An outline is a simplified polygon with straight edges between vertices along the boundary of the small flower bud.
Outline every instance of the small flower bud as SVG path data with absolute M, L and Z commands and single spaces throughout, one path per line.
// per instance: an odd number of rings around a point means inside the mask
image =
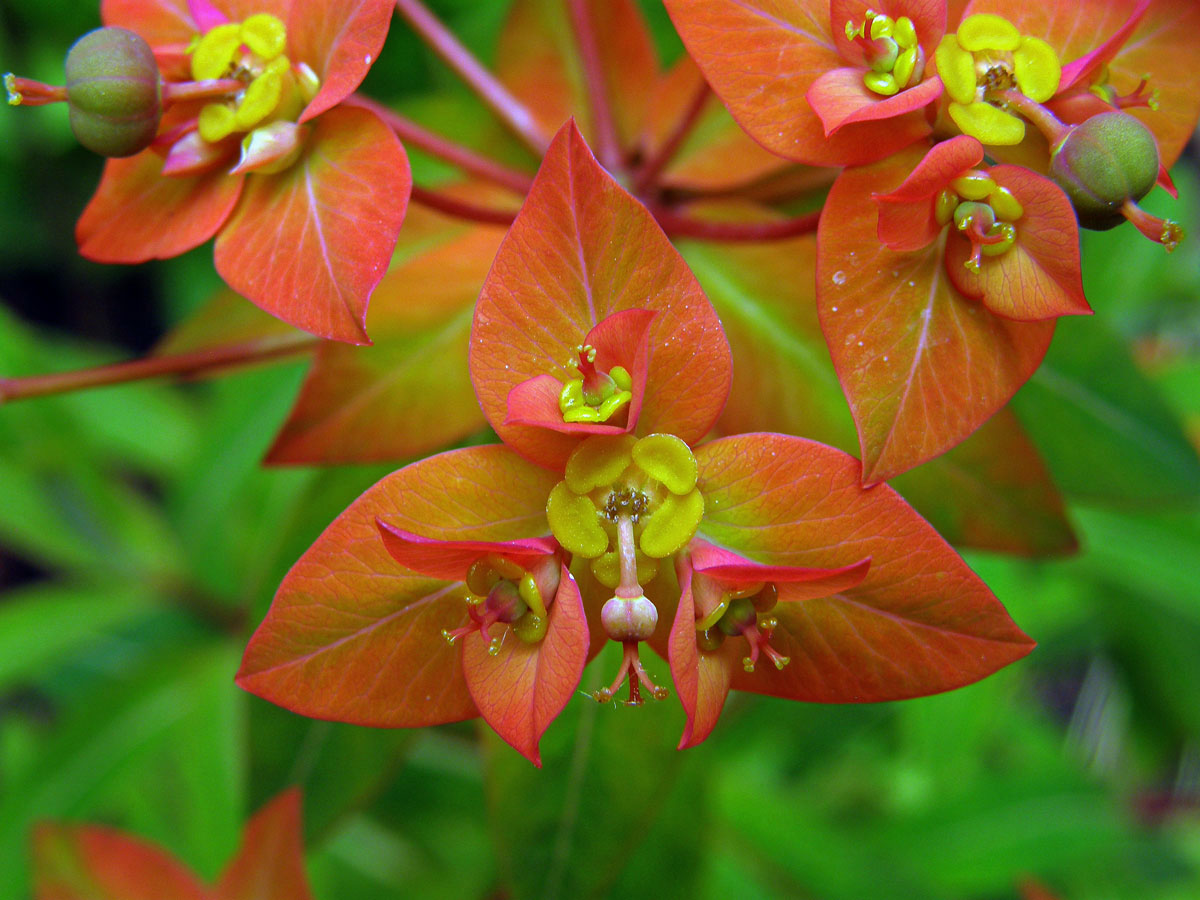
M 1157 143 L 1149 129 L 1133 116 L 1122 112 L 1110 112 L 1093 116 L 1074 128 L 1052 155 L 1050 173 L 1071 199 L 1081 226 L 1097 230 L 1106 230 L 1124 221 L 1120 209 L 1127 200 L 1137 201 L 1147 194 L 1156 182 L 1160 163 Z
M 70 128 L 79 142 L 92 151 L 107 157 L 131 156 L 146 148 L 155 139 L 162 110 L 160 74 L 152 50 L 143 38 L 128 30 L 116 27 L 104 27 L 85 34 L 70 49 L 66 58 L 66 84 Z
M 648 640 L 655 630 L 658 620 L 657 610 L 653 603 L 643 595 L 631 598 L 615 596 L 606 602 L 601 611 L 602 623 L 610 639 L 625 642 L 632 642 Z

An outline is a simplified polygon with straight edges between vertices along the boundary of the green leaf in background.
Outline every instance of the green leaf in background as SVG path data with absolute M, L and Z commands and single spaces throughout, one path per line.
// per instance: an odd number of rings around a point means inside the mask
M 547 732 L 541 743 L 543 767 L 540 771 L 489 733 L 485 758 L 489 817 L 502 880 L 515 898 L 552 899 L 618 897 L 688 898 L 696 895 L 705 822 L 704 785 L 698 771 L 682 777 L 689 755 L 674 750 L 684 724 L 678 701 L 654 702 L 635 709 L 616 703 L 601 705 L 581 696 L 571 702 Z M 585 673 L 583 690 L 595 689 L 617 665 L 619 648 L 610 644 Z M 644 659 L 658 683 L 670 683 L 657 659 Z
M 229 719 L 212 713 L 230 702 L 229 677 L 236 666 L 237 650 L 233 646 L 204 644 L 176 649 L 111 678 L 98 678 L 46 741 L 28 769 L 13 774 L 0 801 L 0 898 L 18 900 L 26 896 L 28 832 L 34 822 L 41 819 L 125 819 L 130 810 L 119 802 L 121 784 L 176 735 L 191 741 L 216 739 L 215 757 L 203 760 L 200 774 L 215 806 L 210 814 L 196 809 L 197 820 L 182 828 L 183 819 L 193 819 L 192 805 L 185 798 L 196 801 L 196 793 L 140 779 L 133 793 L 135 803 L 149 791 L 157 791 L 161 809 L 169 810 L 172 824 L 163 834 L 150 834 L 186 859 L 206 862 L 216 844 L 230 839 L 236 844 L 237 830 L 226 836 L 216 829 L 206 833 L 189 830 L 201 824 L 208 826 L 229 820 L 220 810 L 238 799 L 236 772 L 229 772 L 227 745 L 221 734 Z
M 159 600 L 145 586 L 41 582 L 24 588 L 4 593 L 0 605 L 0 690 L 11 687 L 20 679 L 33 678 L 43 674 L 78 649 L 90 646 L 115 627 L 144 617 L 157 609 Z
M 1011 404 L 1041 450 L 1056 483 L 1068 494 L 1078 498 L 1117 503 L 1193 502 L 1200 497 L 1200 458 L 1159 391 L 1134 364 L 1122 343 L 1096 318 L 1062 321 L 1043 364 Z
M 346 827 L 349 821 L 371 806 L 395 778 L 420 732 L 410 730 L 374 729 L 305 718 L 250 697 L 250 745 L 252 749 L 250 779 L 255 806 L 287 785 L 301 787 L 305 800 L 305 844 L 315 850 Z

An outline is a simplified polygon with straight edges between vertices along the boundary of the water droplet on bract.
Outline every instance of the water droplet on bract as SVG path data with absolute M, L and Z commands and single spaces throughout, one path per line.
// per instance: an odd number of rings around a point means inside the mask
M 832 276 L 833 283 L 840 286 L 846 283 L 846 275 L 844 271 L 838 269 Z
M 371 54 L 366 54 L 364 58 L 364 64 L 369 65 L 371 64 L 373 58 Z
M 832 312 L 836 312 L 838 311 L 838 307 L 836 306 L 831 307 L 831 309 Z
M 913 287 L 915 286 L 915 282 L 911 280 L 907 282 L 908 287 Z
M 864 310 L 861 308 L 857 308 L 855 311 L 855 315 L 859 317 L 860 317 L 864 314 Z
M 888 355 L 887 357 L 886 355 L 882 357 L 882 361 L 885 362 L 889 361 L 888 360 Z

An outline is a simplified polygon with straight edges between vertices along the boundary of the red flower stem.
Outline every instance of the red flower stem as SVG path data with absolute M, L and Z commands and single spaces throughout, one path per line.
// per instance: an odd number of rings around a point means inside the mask
M 620 582 L 615 592 L 616 596 L 632 598 L 642 595 L 642 589 L 637 579 L 636 544 L 632 520 L 629 515 L 622 515 L 617 518 L 618 545 L 620 569 Z
M 480 206 L 463 200 L 414 185 L 413 184 L 411 197 L 413 201 L 429 208 L 453 217 L 481 223 L 508 226 L 515 220 L 516 213 L 508 211 Z
M 824 195 L 832 184 L 835 170 L 794 166 L 774 173 L 769 173 L 752 181 L 721 186 L 672 188 L 671 195 L 689 199 L 738 199 L 754 201 L 762 205 L 768 205 L 812 201 Z
M 683 114 L 655 154 L 648 158 L 637 173 L 633 182 L 633 193 L 640 194 L 652 187 L 664 168 L 668 165 L 697 122 L 711 92 L 708 83 L 703 81 Z
M 346 99 L 344 103 L 370 110 L 382 119 L 397 135 L 401 140 L 433 156 L 448 162 L 470 175 L 474 175 L 511 190 L 522 196 L 526 195 L 532 182 L 531 176 L 476 153 L 465 147 L 424 128 L 374 100 L 356 94 Z
M 577 48 L 579 52 L 590 109 L 594 133 L 594 147 L 597 159 L 608 170 L 613 171 L 620 162 L 620 150 L 614 115 L 607 89 L 594 24 L 587 7 L 587 0 L 567 0 L 568 13 Z
M 6 91 L 8 105 L 36 106 L 67 101 L 66 87 L 47 84 L 31 79 L 16 76 L 11 73 L 6 73 L 3 77 L 3 83 Z
M 183 82 L 165 82 L 162 86 L 162 101 L 165 106 L 179 101 L 217 98 L 223 98 L 245 90 L 247 84 L 236 79 L 216 79 L 210 80 Z
M 159 377 L 214 373 L 226 369 L 305 353 L 319 345 L 321 340 L 310 335 L 299 333 L 265 340 L 259 340 L 173 355 L 153 356 L 135 360 L 66 372 L 15 378 L 0 378 L 0 404 L 17 400 L 62 393 Z
M 772 222 L 747 223 L 733 222 L 714 222 L 697 219 L 676 213 L 661 207 L 655 207 L 651 210 L 659 224 L 670 238 L 691 237 L 718 242 L 741 243 L 764 242 L 787 239 L 815 232 L 820 218 L 820 211 L 815 211 L 795 218 Z
M 455 71 L 512 132 L 519 138 L 540 158 L 548 147 L 549 140 L 526 106 L 513 96 L 427 8 L 420 0 L 396 0 L 397 9 L 419 35 L 451 69 Z
M 1043 133 L 1053 151 L 1072 129 L 1060 121 L 1056 116 L 1043 106 L 1027 97 L 1017 89 L 1009 89 L 994 93 L 997 96 L 1031 122 Z

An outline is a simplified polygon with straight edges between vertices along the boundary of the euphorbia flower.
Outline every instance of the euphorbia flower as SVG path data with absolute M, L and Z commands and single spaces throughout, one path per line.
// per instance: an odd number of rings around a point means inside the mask
M 944 37 L 934 58 L 946 90 L 948 117 L 953 126 L 985 143 L 996 158 L 1052 173 L 1066 189 L 1077 179 L 1071 173 L 1062 181 L 1060 151 L 1076 126 L 1100 114 L 1125 110 L 1148 128 L 1147 140 L 1166 140 L 1163 148 L 1146 155 L 1146 165 L 1157 167 L 1158 184 L 1175 194 L 1168 172 L 1200 115 L 1200 103 L 1191 87 L 1194 68 L 1200 57 L 1196 44 L 1182 37 L 1200 26 L 1200 9 L 1195 5 L 1145 0 L 1135 3 L 1050 4 L 1036 9 L 1009 9 L 1006 3 L 972 2 L 956 32 Z M 1183 235 L 1176 224 L 1151 217 L 1135 205 L 1140 196 L 1128 196 L 1124 213 L 1143 233 L 1173 249 Z M 1090 228 L 1094 210 L 1081 210 L 1080 221 Z M 1122 55 L 1136 58 L 1135 75 Z M 1111 133 L 1098 143 L 1113 144 Z M 1026 129 L 1027 120 L 1038 128 Z M 1140 173 L 1131 180 L 1141 183 Z
M 1019 166 L 978 167 L 984 158 L 983 146 L 972 137 L 960 136 L 933 146 L 911 175 L 891 193 L 873 195 L 879 208 L 878 231 L 879 241 L 895 252 L 915 252 L 926 248 L 945 232 L 946 271 L 961 296 L 979 300 L 995 314 L 1022 321 L 1035 321 L 1065 315 L 1091 313 L 1082 290 L 1077 230 L 1070 202 L 1057 185 Z
M 386 547 L 396 561 L 414 572 L 465 585 L 469 621 L 464 625 L 441 633 L 450 642 L 462 641 L 462 669 L 467 688 L 482 717 L 511 745 L 539 765 L 538 739 L 572 696 L 587 658 L 588 630 L 579 590 L 554 539 L 546 538 L 505 542 L 429 540 L 379 520 L 378 525 Z
M 667 8 L 692 57 L 741 126 L 767 149 L 789 159 L 812 165 L 849 165 L 866 163 L 886 157 L 930 132 L 921 110 L 940 96 L 943 86 L 927 65 L 946 28 L 946 2 L 935 0 L 891 0 L 869 4 L 860 0 L 801 0 L 783 5 L 762 0 L 667 0 Z
M 228 0 L 105 0 L 101 9 L 106 24 L 124 27 L 146 38 L 158 59 L 168 89 L 177 82 L 222 80 L 240 83 L 236 91 L 177 103 L 166 111 L 156 143 L 136 156 L 108 161 L 100 186 L 78 222 L 77 237 L 82 255 L 100 262 L 129 263 L 175 256 L 215 236 L 215 267 L 229 285 L 275 316 L 321 336 L 358 343 L 367 342 L 364 321 L 369 295 L 385 273 L 406 208 L 411 181 L 405 153 L 392 131 L 370 111 L 337 105 L 357 87 L 384 42 L 393 4 L 385 0 L 260 0 L 251 4 Z
M 641 665 L 643 642 L 668 655 L 691 722 L 683 744 L 696 743 L 711 729 L 726 689 L 696 682 L 714 672 L 737 688 L 829 702 L 887 700 L 964 685 L 1027 653 L 1032 646 L 978 579 L 922 519 L 886 486 L 864 491 L 856 459 L 800 438 L 761 433 L 700 443 L 725 401 L 730 375 L 725 338 L 707 300 L 648 212 L 597 165 L 572 123 L 552 143 L 525 205 L 501 247 L 476 308 L 470 365 L 484 412 L 506 443 L 437 455 L 388 475 L 343 513 L 291 571 L 246 652 L 238 684 L 297 712 L 369 725 L 416 726 L 481 715 L 535 764 L 541 734 L 576 688 L 583 662 L 609 639 L 623 645 L 616 679 L 593 695 L 601 701 L 618 696 L 628 678 L 630 703 L 668 694 Z M 630 338 L 591 362 L 645 372 L 642 408 L 606 433 L 593 433 L 596 422 L 566 422 L 553 390 L 527 423 L 508 421 L 533 383 L 568 384 L 577 374 L 578 346 L 614 333 Z M 784 602 L 775 623 L 735 604 L 720 613 L 721 593 L 737 601 L 774 590 Z M 711 660 L 703 633 L 727 613 L 725 648 Z M 731 675 L 726 662 L 745 658 L 761 664 Z M 678 569 L 690 607 L 682 611 Z
M 1025 121 L 995 102 L 995 95 L 1014 89 L 1037 104 L 1049 100 L 1057 91 L 1061 74 L 1061 63 L 1053 48 L 1040 38 L 1023 33 L 1007 19 L 995 14 L 976 13 L 968 16 L 959 25 L 957 31 L 942 38 L 935 54 L 936 66 L 949 98 L 947 113 L 959 129 L 989 145 L 999 146 L 1020 144 L 1025 135 Z
M 915 147 L 872 166 L 844 170 L 828 196 L 818 233 L 816 286 L 820 324 L 857 426 L 867 484 L 888 479 L 957 445 L 1004 405 L 1039 365 L 1053 333 L 1053 316 L 1088 312 L 1080 284 L 1078 239 L 1074 213 L 1060 188 L 1043 178 L 1013 165 L 976 169 L 982 157 L 978 142 L 964 136 L 932 147 Z M 878 215 L 863 213 L 874 205 Z
M 623 646 L 616 677 L 593 697 L 616 698 L 628 679 L 628 703 L 667 696 L 641 664 L 643 642 L 669 655 L 690 722 L 684 744 L 698 742 L 712 727 L 725 693 L 696 681 L 732 658 L 752 660 L 730 683 L 744 689 L 830 702 L 890 699 L 943 690 L 974 680 L 1027 653 L 1032 646 L 983 585 L 920 517 L 887 488 L 863 490 L 856 459 L 803 439 L 761 433 L 700 443 L 723 405 L 729 385 L 728 349 L 719 324 L 691 275 L 648 213 L 597 165 L 572 122 L 555 139 L 481 293 L 472 334 L 471 371 L 485 414 L 508 445 L 454 451 L 414 463 L 383 480 L 344 512 L 291 571 L 248 649 L 238 683 L 301 713 L 377 725 L 425 725 L 481 713 L 506 740 L 537 764 L 539 737 L 577 686 L 583 661 L 609 638 Z M 646 337 L 592 362 L 645 370 L 642 409 L 606 433 L 592 433 L 597 423 L 568 423 L 549 390 L 538 414 L 519 424 L 508 421 L 531 384 L 571 382 L 582 343 L 611 332 Z M 785 602 L 775 622 L 730 601 L 772 592 Z M 724 622 L 729 637 L 720 656 L 709 661 L 703 633 Z M 465 615 L 460 601 L 466 588 L 474 601 Z M 683 611 L 677 569 L 691 606 Z M 665 649 L 671 620 L 678 636 Z
M 1195 72 L 1200 60 L 1200 46 L 1194 38 L 1200 26 L 1200 5 L 1185 0 L 1051 0 L 1035 3 L 1013 3 L 1008 0 L 972 0 L 964 12 L 965 17 L 981 14 L 1006 19 L 1017 33 L 1038 39 L 1052 50 L 1061 64 L 1061 77 L 1053 94 L 1044 105 L 1066 123 L 1075 123 L 1100 112 L 1121 108 L 1141 120 L 1156 136 L 1166 169 L 1172 166 L 1193 132 L 1200 112 L 1200 98 L 1195 90 Z
M 33 886 L 35 900 L 249 900 L 309 900 L 312 896 L 305 873 L 301 835 L 301 806 L 299 790 L 288 790 L 268 803 L 247 822 L 239 849 L 214 885 L 207 885 L 160 848 L 116 829 L 95 825 L 40 823 L 33 832 Z
M 680 748 L 702 742 L 715 725 L 736 670 L 752 675 L 756 672 L 760 655 L 765 655 L 778 671 L 784 670 L 792 661 L 770 644 L 779 623 L 778 615 L 788 615 L 788 607 L 777 606 L 830 596 L 860 585 L 869 570 L 870 559 L 836 569 L 761 565 L 697 538 L 677 561 L 680 600 L 670 635 L 669 652 L 673 677 L 688 717 Z M 746 641 L 745 649 L 727 639 L 741 636 Z

